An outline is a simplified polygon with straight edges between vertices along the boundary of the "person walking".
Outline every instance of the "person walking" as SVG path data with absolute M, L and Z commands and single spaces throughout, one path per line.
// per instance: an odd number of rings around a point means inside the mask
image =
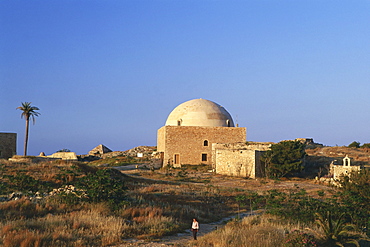
M 192 226 L 191 231 L 193 232 L 193 236 L 194 240 L 197 240 L 197 234 L 199 230 L 199 224 L 197 220 L 195 219 L 197 218 L 193 218 Z

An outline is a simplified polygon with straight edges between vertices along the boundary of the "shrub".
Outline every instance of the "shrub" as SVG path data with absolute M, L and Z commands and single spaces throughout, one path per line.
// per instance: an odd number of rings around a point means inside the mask
M 288 247 L 298 247 L 296 246 L 305 247 L 314 247 L 318 246 L 318 244 L 314 236 L 310 234 L 303 232 L 299 230 L 294 230 L 286 236 L 285 242 L 285 246 Z
M 359 148 L 360 146 L 360 142 L 354 141 L 352 143 L 347 146 L 350 148 Z
M 124 198 L 126 189 L 122 180 L 114 176 L 114 171 L 110 169 L 101 169 L 93 173 L 88 174 L 87 176 L 83 177 L 77 182 L 77 186 L 82 189 L 85 190 L 89 201 L 94 202 L 100 202 L 105 201 L 113 203 L 120 203 Z

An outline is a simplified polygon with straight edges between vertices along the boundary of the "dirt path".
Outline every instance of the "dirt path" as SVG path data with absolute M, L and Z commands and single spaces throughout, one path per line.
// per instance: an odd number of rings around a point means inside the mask
M 265 191 L 273 189 L 284 190 L 289 190 L 293 189 L 298 190 L 303 189 L 310 193 L 314 194 L 320 190 L 327 191 L 331 189 L 325 185 L 319 184 L 309 180 L 299 181 L 270 181 L 266 183 L 256 180 L 248 180 L 241 178 L 225 178 L 221 177 L 213 180 L 212 183 L 215 186 L 248 189 L 261 191 Z M 123 244 L 117 245 L 116 247 L 132 246 L 149 247 L 161 247 L 170 246 L 181 247 L 194 246 L 195 242 L 192 238 L 192 234 L 190 230 L 191 221 L 189 224 L 189 230 L 171 236 L 167 236 L 157 241 L 149 242 L 144 240 L 130 239 L 126 239 Z M 225 225 L 227 221 L 238 216 L 239 215 L 233 215 L 235 216 L 228 217 L 216 222 L 205 224 L 200 223 L 200 230 L 198 235 L 200 238 L 206 234 L 216 229 Z M 164 181 L 161 180 L 150 178 L 136 174 L 137 170 L 140 166 L 133 165 L 129 166 L 116 168 L 125 174 L 136 178 L 154 181 Z M 182 183 L 193 184 L 192 182 L 165 181 L 169 183 Z M 250 215 L 250 213 L 244 213 L 239 216 L 244 217 Z M 197 185 L 203 185 L 200 183 L 193 183 Z M 209 176 L 209 174 L 205 174 L 205 176 Z
M 159 247 L 172 246 L 181 247 L 194 246 L 195 242 L 192 237 L 192 233 L 189 228 L 186 232 L 180 233 L 175 234 L 177 235 L 167 236 L 163 237 L 161 240 L 154 242 L 150 242 L 142 240 L 133 239 L 129 239 L 125 241 L 126 243 L 121 244 L 115 247 L 133 246 L 132 247 L 136 246 L 145 247 Z M 200 224 L 200 230 L 198 233 L 198 237 L 202 238 L 201 237 L 219 228 L 224 226 L 227 222 L 234 218 L 238 217 L 242 218 L 250 216 L 252 212 L 243 212 L 238 215 L 234 215 L 229 217 L 224 218 L 219 221 L 207 224 Z M 253 211 L 253 215 L 261 213 L 263 211 Z M 190 224 L 189 227 L 190 229 Z

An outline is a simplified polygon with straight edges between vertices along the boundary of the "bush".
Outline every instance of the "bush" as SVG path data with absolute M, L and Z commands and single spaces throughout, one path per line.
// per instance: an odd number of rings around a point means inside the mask
M 370 143 L 365 143 L 360 147 L 363 148 L 370 148 Z
M 360 142 L 354 141 L 352 143 L 347 146 L 350 148 L 359 148 L 360 146 Z
M 294 230 L 286 236 L 285 245 L 287 247 L 298 247 L 296 246 L 305 247 L 314 247 L 318 246 L 318 244 L 314 236 L 310 234 L 298 230 Z
M 77 187 L 85 190 L 88 198 L 88 201 L 93 202 L 102 202 L 104 201 L 112 203 L 119 203 L 125 199 L 125 191 L 126 189 L 124 185 L 124 181 L 123 181 L 117 177 L 113 176 L 114 171 L 110 169 L 101 169 L 96 171 L 96 173 L 91 173 L 86 176 L 81 178 L 77 183 Z

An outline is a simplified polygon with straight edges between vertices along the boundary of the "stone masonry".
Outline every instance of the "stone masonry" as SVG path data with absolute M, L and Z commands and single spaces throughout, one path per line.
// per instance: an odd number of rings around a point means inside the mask
M 212 145 L 213 159 L 214 169 L 217 174 L 232 176 L 252 178 L 261 177 L 263 176 L 263 170 L 260 159 L 262 154 L 269 149 L 273 143 L 255 142 L 241 143 L 217 143 Z
M 218 127 L 184 126 L 164 126 L 158 130 L 158 136 L 157 145 L 158 152 L 163 152 L 163 165 L 165 166 L 169 164 L 178 167 L 182 164 L 187 164 L 196 165 L 203 164 L 212 165 L 212 143 L 221 143 L 244 142 L 246 141 L 246 128 L 238 127 Z
M 16 155 L 16 146 L 17 134 L 15 133 L 0 133 L 0 159 L 8 159 L 12 157 L 14 155 Z

